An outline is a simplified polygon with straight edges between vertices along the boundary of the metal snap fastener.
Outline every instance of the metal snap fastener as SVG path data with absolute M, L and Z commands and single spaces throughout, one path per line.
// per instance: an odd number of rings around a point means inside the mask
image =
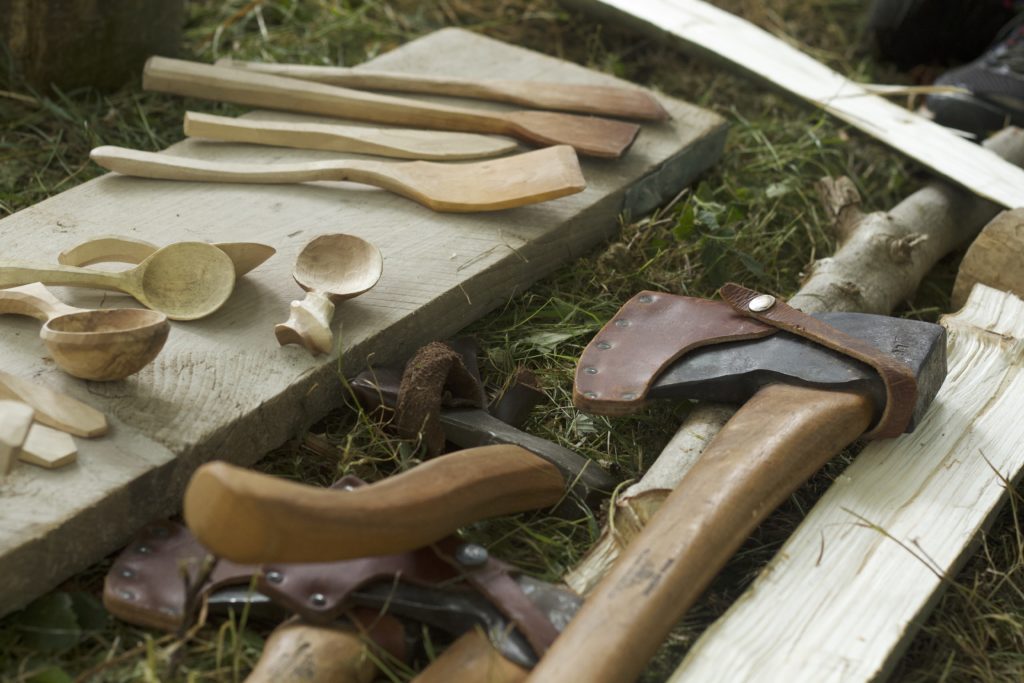
M 313 605 L 319 607 L 324 607 L 327 603 L 327 599 L 325 595 L 321 593 L 313 593 L 309 598 L 309 602 Z
M 481 566 L 487 562 L 489 555 L 487 549 L 478 544 L 467 543 L 458 547 L 455 553 L 455 559 L 464 566 L 470 567 Z
M 776 304 L 776 298 L 771 295 L 759 295 L 750 301 L 748 305 L 749 310 L 756 312 L 762 312 L 767 310 Z

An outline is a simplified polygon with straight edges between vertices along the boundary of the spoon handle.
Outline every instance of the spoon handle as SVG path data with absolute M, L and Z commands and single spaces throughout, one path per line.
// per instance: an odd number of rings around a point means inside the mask
M 45 321 L 61 315 L 80 312 L 84 310 L 67 305 L 60 301 L 42 284 L 37 282 L 14 288 L 0 289 L 0 314 L 11 314 L 28 316 Z
M 22 261 L 0 260 L 0 289 L 37 282 L 47 285 L 62 285 L 118 291 L 134 294 L 130 289 L 129 271 L 119 273 L 98 271 L 67 266 L 60 266 Z
M 333 347 L 333 334 L 331 328 L 331 322 L 335 307 L 329 298 L 321 293 L 310 290 L 302 301 L 293 301 L 290 305 L 290 316 L 286 322 L 275 326 L 275 335 L 282 346 L 293 344 L 301 345 L 315 355 L 330 353 Z
M 156 245 L 139 239 L 105 235 L 93 238 L 61 252 L 58 257 L 58 262 L 63 265 L 77 267 L 83 267 L 102 262 L 120 262 L 138 264 L 159 249 Z

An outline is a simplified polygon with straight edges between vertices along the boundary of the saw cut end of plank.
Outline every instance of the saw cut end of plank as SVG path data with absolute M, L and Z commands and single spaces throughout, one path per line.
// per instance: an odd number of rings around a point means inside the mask
M 1024 300 L 1012 292 L 1007 292 L 979 283 L 974 285 L 963 308 L 957 312 L 943 317 L 941 321 L 953 334 L 957 328 L 974 328 L 998 335 L 1009 345 L 1019 345 L 1024 343 Z

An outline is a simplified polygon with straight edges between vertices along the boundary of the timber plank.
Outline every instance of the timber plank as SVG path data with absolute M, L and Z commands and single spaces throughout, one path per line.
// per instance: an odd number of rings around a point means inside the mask
M 926 418 L 912 435 L 868 445 L 829 489 L 748 590 L 699 639 L 670 680 L 674 683 L 717 680 L 770 682 L 847 683 L 884 680 L 950 579 L 968 558 L 979 535 L 1007 499 L 1006 481 L 1017 482 L 1024 471 L 1024 423 L 1019 419 L 1024 386 L 1021 349 L 1024 342 L 1024 301 L 1006 292 L 976 284 L 964 310 L 942 319 L 949 333 L 947 378 Z
M 718 158 L 725 140 L 725 121 L 713 113 L 663 96 L 659 98 L 674 117 L 669 122 L 644 126 L 633 148 L 618 161 L 584 160 L 583 168 L 590 187 L 582 193 L 543 204 L 489 214 L 437 214 L 392 193 L 347 183 L 259 186 L 168 182 L 106 175 L 0 221 L 5 257 L 56 262 L 56 253 L 96 234 L 122 234 L 161 244 L 184 240 L 265 242 L 277 248 L 278 254 L 240 281 L 226 306 L 208 319 L 174 325 L 164 351 L 151 366 L 122 382 L 83 382 L 62 374 L 46 356 L 35 321 L 6 316 L 0 329 L 0 367 L 71 395 L 108 414 L 112 431 L 101 439 L 79 440 L 79 462 L 52 473 L 22 466 L 0 484 L 0 612 L 10 612 L 123 544 L 149 519 L 177 511 L 184 486 L 197 465 L 216 457 L 248 465 L 339 404 L 342 395 L 336 371 L 355 372 L 371 357 L 377 362 L 401 359 L 428 340 L 446 337 L 615 232 L 620 211 L 639 215 L 666 201 Z M 384 254 L 384 274 L 377 287 L 361 297 L 339 304 L 334 324 L 343 352 L 315 358 L 299 347 L 278 347 L 272 327 L 288 317 L 288 303 L 302 294 L 290 275 L 298 252 L 313 235 L 346 231 L 373 242 Z M 367 64 L 396 71 L 605 84 L 618 83 L 613 77 L 457 29 L 447 29 L 419 39 Z M 337 158 L 339 154 L 191 140 L 172 146 L 166 153 L 232 161 L 301 161 Z M 54 288 L 59 297 L 76 306 L 133 306 L 132 300 L 117 294 Z M 278 120 L 323 120 L 281 113 L 255 112 L 250 116 Z
M 631 22 L 647 33 L 668 37 L 673 43 L 702 57 L 724 62 L 734 68 L 763 80 L 824 110 L 922 164 L 941 176 L 984 197 L 1011 209 L 1024 206 L 1024 170 L 933 122 L 882 98 L 863 85 L 850 80 L 784 41 L 743 19 L 701 0 L 566 0 L 567 4 L 582 10 L 609 16 L 611 20 Z

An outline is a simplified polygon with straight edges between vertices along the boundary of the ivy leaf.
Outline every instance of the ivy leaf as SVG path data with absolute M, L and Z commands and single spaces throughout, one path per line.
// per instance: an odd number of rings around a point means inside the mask
M 81 640 L 82 633 L 73 606 L 73 600 L 68 593 L 51 593 L 36 600 L 15 617 L 14 626 L 21 634 L 23 644 L 40 652 L 63 652 L 73 647 Z

